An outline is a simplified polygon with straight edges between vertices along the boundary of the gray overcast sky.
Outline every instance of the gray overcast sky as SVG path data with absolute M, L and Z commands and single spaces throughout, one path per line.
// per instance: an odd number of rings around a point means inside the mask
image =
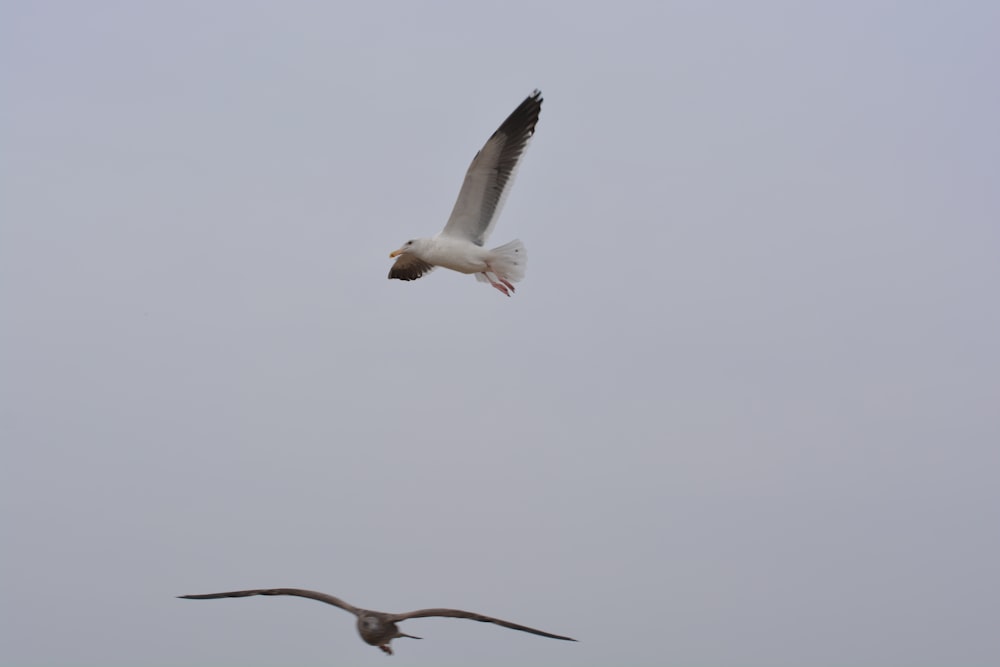
M 349 614 L 301 598 L 181 601 L 175 595 L 276 586 L 315 588 L 379 610 L 455 605 L 580 638 L 574 645 L 460 620 L 416 619 L 403 627 L 425 641 L 398 640 L 393 664 L 676 667 L 980 666 L 1000 664 L 1000 454 L 1000 85 L 1000 5 L 994 2 L 527 3 L 7 2 L 0 11 L 0 300 L 1 541 L 0 664 L 22 667 L 168 667 L 385 665 L 386 657 L 357 639 Z M 473 152 L 535 86 L 546 95 L 539 127 L 491 244 L 522 238 L 530 254 L 527 277 L 511 300 L 470 277 L 440 270 L 412 284 L 386 280 L 391 249 L 442 228 Z

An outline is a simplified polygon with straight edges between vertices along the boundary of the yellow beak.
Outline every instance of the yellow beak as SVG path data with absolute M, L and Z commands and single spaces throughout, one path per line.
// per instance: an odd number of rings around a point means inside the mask
M 397 249 L 390 253 L 389 258 L 393 258 L 403 253 L 403 251 L 399 249 Z

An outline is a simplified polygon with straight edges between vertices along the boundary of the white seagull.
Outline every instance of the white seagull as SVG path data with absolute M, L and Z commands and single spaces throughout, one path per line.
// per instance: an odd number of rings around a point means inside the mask
M 281 588 L 248 590 L 208 594 L 178 596 L 187 599 L 208 599 L 262 595 L 269 596 L 286 595 L 303 597 L 317 600 L 343 609 L 357 616 L 357 629 L 362 639 L 367 643 L 379 648 L 388 655 L 393 654 L 390 644 L 393 639 L 401 637 L 420 639 L 421 638 L 399 632 L 397 622 L 411 618 L 434 617 L 445 617 L 462 618 L 492 623 L 505 627 L 551 638 L 570 641 L 577 641 L 572 638 L 561 636 L 480 614 L 454 609 L 434 608 L 394 614 L 357 608 L 334 596 L 305 589 Z
M 437 266 L 476 276 L 477 280 L 487 282 L 507 296 L 515 291 L 513 283 L 523 279 L 526 261 L 525 247 L 519 239 L 489 250 L 483 247 L 493 229 L 514 179 L 518 164 L 535 130 L 543 100 L 539 90 L 535 90 L 510 115 L 493 134 L 471 162 L 450 218 L 442 231 L 434 237 L 410 240 L 389 255 L 398 258 L 389 272 L 389 279 L 416 280 Z

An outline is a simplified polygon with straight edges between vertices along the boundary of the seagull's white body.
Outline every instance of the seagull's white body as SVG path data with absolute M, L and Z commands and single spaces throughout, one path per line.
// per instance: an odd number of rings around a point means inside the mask
M 525 248 L 519 239 L 490 250 L 483 247 L 494 227 L 514 179 L 519 161 L 525 151 L 537 124 L 542 101 L 541 92 L 536 90 L 515 109 L 475 156 L 467 171 L 463 185 L 445 228 L 436 237 L 410 240 L 389 256 L 398 258 L 389 273 L 389 278 L 413 281 L 438 266 L 469 274 L 475 274 L 477 279 L 488 282 L 509 297 L 514 291 L 514 283 L 523 279 L 526 260 Z
M 522 243 L 518 240 L 491 250 L 459 238 L 440 234 L 430 239 L 416 239 L 407 243 L 405 253 L 412 254 L 430 265 L 437 266 L 468 274 L 477 274 L 477 279 L 486 280 L 485 273 L 490 272 L 513 282 L 523 279 L 523 266 L 526 259 L 526 254 Z
M 472 274 L 486 271 L 489 262 L 491 251 L 481 246 L 476 245 L 464 239 L 439 234 L 432 238 L 415 240 L 411 250 L 406 251 L 416 254 L 425 261 L 431 264 L 466 274 Z

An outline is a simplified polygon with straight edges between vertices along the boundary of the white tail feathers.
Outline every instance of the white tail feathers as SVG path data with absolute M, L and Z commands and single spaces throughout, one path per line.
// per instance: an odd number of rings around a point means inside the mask
M 490 251 L 488 260 L 490 267 L 497 278 L 505 279 L 511 282 L 518 282 L 524 279 L 527 258 L 525 246 L 520 240 L 514 240 Z M 482 282 L 489 282 L 489 278 L 482 273 L 476 273 L 476 279 Z

